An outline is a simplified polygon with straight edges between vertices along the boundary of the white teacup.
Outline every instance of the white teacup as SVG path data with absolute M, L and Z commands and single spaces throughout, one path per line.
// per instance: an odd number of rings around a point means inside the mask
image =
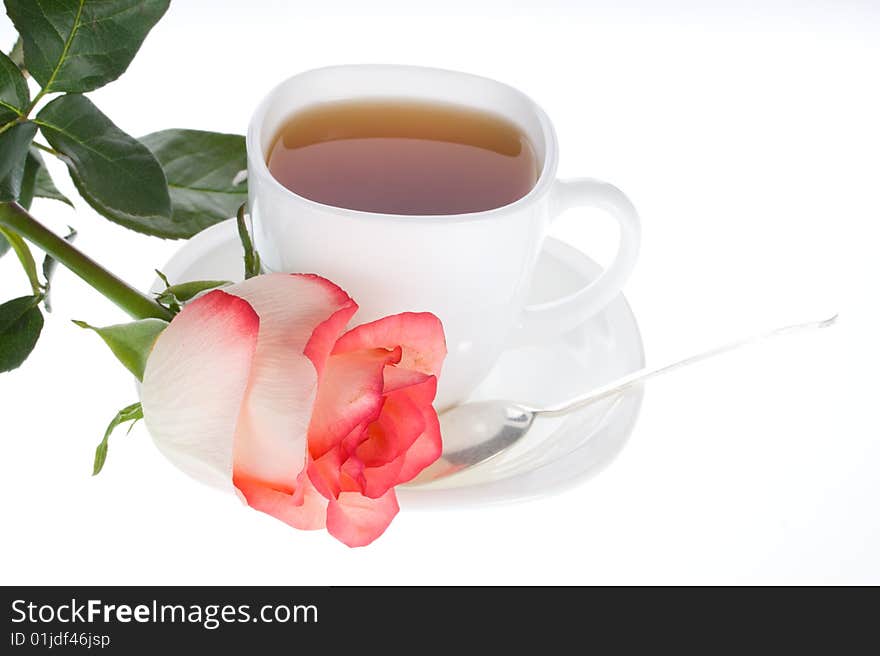
M 440 381 L 437 404 L 440 409 L 463 400 L 486 375 L 502 351 L 510 345 L 552 339 L 597 312 L 618 294 L 635 264 L 640 238 L 638 214 L 623 193 L 609 184 L 589 179 L 562 181 L 555 179 L 558 155 L 555 131 L 544 111 L 520 91 L 501 83 L 469 74 L 421 67 L 384 65 L 351 65 L 317 69 L 291 77 L 276 87 L 260 104 L 250 122 L 247 138 L 249 199 L 256 246 L 268 270 L 317 273 L 340 285 L 361 305 L 355 321 L 361 323 L 404 311 L 430 311 L 441 319 L 447 336 L 448 355 Z M 496 209 L 457 215 L 423 216 L 381 214 L 334 207 L 309 200 L 285 188 L 271 174 L 265 161 L 274 136 L 291 114 L 314 104 L 363 98 L 378 99 L 400 98 L 452 103 L 499 114 L 519 126 L 534 146 L 540 165 L 540 176 L 530 192 L 515 202 Z M 617 219 L 621 228 L 617 257 L 600 278 L 579 291 L 541 305 L 526 305 L 531 280 L 550 222 L 571 206 L 599 206 Z

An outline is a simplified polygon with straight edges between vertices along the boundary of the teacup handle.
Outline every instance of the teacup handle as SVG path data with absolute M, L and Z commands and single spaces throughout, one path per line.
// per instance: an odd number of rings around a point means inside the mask
M 572 329 L 602 309 L 617 296 L 634 268 L 640 244 L 640 222 L 634 206 L 620 190 L 612 185 L 601 181 L 586 179 L 557 180 L 554 189 L 553 221 L 569 209 L 576 207 L 594 207 L 604 210 L 617 220 L 620 229 L 618 251 L 612 264 L 594 281 L 580 290 L 555 300 L 526 306 L 521 322 L 513 337 L 514 344 L 528 344 L 547 339 Z

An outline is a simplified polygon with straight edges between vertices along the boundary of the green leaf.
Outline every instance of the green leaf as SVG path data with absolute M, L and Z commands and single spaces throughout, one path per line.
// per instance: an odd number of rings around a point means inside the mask
M 62 154 L 77 188 L 84 199 L 106 218 L 138 232 L 163 237 L 178 238 L 186 235 L 171 218 L 171 203 L 164 174 L 159 164 L 149 150 L 139 142 L 119 129 L 84 96 L 69 94 L 57 98 L 45 106 L 38 114 L 36 122 L 51 145 Z
M 128 323 L 99 328 L 94 327 L 82 321 L 74 321 L 75 324 L 83 328 L 93 330 L 101 337 L 123 365 L 140 380 L 142 380 L 147 360 L 155 342 L 161 332 L 167 327 L 168 323 L 159 319 L 149 318 Z
M 73 207 L 72 202 L 57 189 L 46 167 L 39 150 L 32 145 L 26 157 L 18 201 L 24 208 L 29 209 L 35 197 L 57 200 Z
M 155 269 L 154 271 L 164 284 L 165 284 L 166 288 L 171 287 L 169 280 L 165 274 L 161 271 L 159 269 Z
M 24 362 L 33 350 L 40 336 L 43 326 L 43 317 L 38 307 L 41 296 L 26 296 L 12 300 L 0 305 L 0 372 L 7 372 L 17 368 Z
M 185 237 L 190 237 L 207 227 L 234 216 L 238 207 L 247 199 L 247 184 L 241 173 L 247 169 L 245 140 L 243 136 L 191 130 L 173 129 L 158 132 L 145 136 L 141 140 L 154 154 L 164 170 L 168 183 L 172 204 L 173 219 Z
M 0 202 L 8 202 L 14 200 L 19 200 L 23 206 L 28 207 L 32 196 L 35 172 L 29 162 L 29 157 L 26 152 L 23 156 L 22 149 L 28 146 L 34 135 L 35 127 L 31 122 L 14 125 L 0 134 Z M 0 257 L 10 250 L 10 243 L 0 234 Z
M 54 273 L 57 268 L 57 260 L 50 255 L 46 254 L 42 266 L 42 270 L 45 281 L 45 291 L 43 300 L 43 304 L 47 312 L 52 312 L 50 296 L 51 284 Z M 73 243 L 77 236 L 77 231 L 68 225 L 68 234 L 63 238 L 69 243 Z
M 28 70 L 47 92 L 84 92 L 96 89 L 119 77 L 128 67 L 150 30 L 167 10 L 170 0 L 6 0 L 7 12 L 23 40 L 24 60 Z
M 239 207 L 237 214 L 237 225 L 239 237 L 244 250 L 245 280 L 259 275 L 263 272 L 259 254 L 255 249 L 248 228 L 245 218 L 245 203 Z
M 164 304 L 175 315 L 181 311 L 181 305 L 173 297 L 169 299 Z M 157 275 L 165 285 L 166 292 L 172 286 L 167 277 L 163 272 L 158 269 L 154 269 Z
M 17 255 L 31 286 L 32 291 L 35 296 L 41 296 L 43 292 L 43 288 L 39 281 L 35 261 L 28 245 L 17 233 L 0 226 L 0 233 L 10 245 L 12 249 Z
M 37 169 L 35 178 L 34 193 L 35 197 L 60 201 L 74 208 L 72 201 L 57 189 L 46 166 L 42 165 Z
M 30 100 L 29 91 L 25 79 L 17 65 L 8 57 L 0 52 L 0 126 L 25 114 Z
M 26 73 L 26 68 L 24 62 L 23 42 L 20 36 L 19 36 L 9 54 L 9 57 L 23 73 Z
M 36 126 L 29 121 L 14 125 L 0 134 L 0 202 L 10 202 L 19 199 L 25 171 L 25 162 L 30 144 L 36 132 Z
M 96 448 L 93 469 L 93 476 L 98 474 L 102 469 L 106 460 L 108 449 L 108 441 L 110 436 L 117 427 L 126 422 L 133 422 L 129 429 L 129 433 L 134 425 L 138 420 L 143 419 L 143 411 L 140 403 L 135 403 L 119 411 L 110 423 L 105 432 L 103 439 Z
M 34 196 L 37 173 L 41 165 L 41 160 L 36 157 L 40 152 L 31 146 L 26 157 L 24 167 L 18 198 L 18 203 L 26 209 L 30 209 Z
M 73 203 L 63 194 L 59 191 L 54 183 L 41 155 L 39 150 L 32 146 L 27 160 L 34 168 L 33 190 L 32 197 L 36 197 L 50 199 L 59 201 L 73 207 Z M 18 201 L 24 206 L 24 202 Z M 27 172 L 24 177 L 27 178 Z
M 179 305 L 185 303 L 204 291 L 227 286 L 233 283 L 229 281 L 211 280 L 205 281 L 195 281 L 172 285 L 167 286 L 164 291 L 156 295 L 157 301 L 168 306 L 177 305 L 179 310 Z

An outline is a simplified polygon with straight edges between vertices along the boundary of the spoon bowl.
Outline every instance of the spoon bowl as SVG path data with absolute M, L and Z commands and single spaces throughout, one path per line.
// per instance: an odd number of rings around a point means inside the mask
M 441 433 L 444 437 L 442 456 L 421 474 L 414 482 L 426 482 L 447 476 L 492 458 L 505 451 L 524 437 L 536 417 L 535 413 L 512 402 L 491 400 L 459 405 L 441 414 L 440 419 Z

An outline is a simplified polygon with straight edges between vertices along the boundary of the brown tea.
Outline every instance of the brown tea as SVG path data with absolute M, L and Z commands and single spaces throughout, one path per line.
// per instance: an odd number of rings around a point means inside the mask
M 274 177 L 287 188 L 308 199 L 338 207 L 373 212 L 407 215 L 446 215 L 482 211 L 506 205 L 526 195 L 535 185 L 539 172 L 534 149 L 522 131 L 510 121 L 494 114 L 452 105 L 400 100 L 356 100 L 316 105 L 292 115 L 280 129 L 271 146 L 267 164 Z

